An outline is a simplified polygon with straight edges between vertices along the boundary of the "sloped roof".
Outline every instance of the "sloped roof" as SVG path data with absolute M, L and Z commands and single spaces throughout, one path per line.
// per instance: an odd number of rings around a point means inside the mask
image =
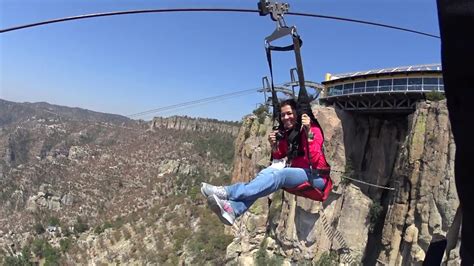
M 333 81 L 339 79 L 349 78 L 354 77 L 371 75 L 386 74 L 404 72 L 430 72 L 432 71 L 437 72 L 442 70 L 441 64 L 426 64 L 424 65 L 417 65 L 407 66 L 395 67 L 379 69 L 363 71 L 354 72 L 337 74 L 331 74 L 331 79 L 325 82 Z

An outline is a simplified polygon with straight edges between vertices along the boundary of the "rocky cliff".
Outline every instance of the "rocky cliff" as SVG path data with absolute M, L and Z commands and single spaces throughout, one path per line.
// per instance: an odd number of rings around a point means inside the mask
M 183 116 L 173 116 L 171 117 L 156 117 L 152 120 L 151 127 L 149 127 L 153 130 L 158 129 L 168 129 L 181 130 L 203 132 L 211 132 L 224 133 L 236 136 L 238 132 L 240 127 L 240 123 L 236 122 L 229 122 L 219 121 L 214 119 L 194 118 L 187 117 Z
M 227 261 L 243 265 L 266 263 L 315 263 L 319 265 L 329 265 L 333 263 L 351 263 L 399 265 L 421 264 L 430 241 L 445 235 L 453 219 L 458 203 L 454 182 L 454 142 L 451 134 L 445 101 L 420 103 L 415 113 L 408 116 L 381 116 L 355 115 L 331 108 L 318 106 L 313 109 L 325 132 L 325 151 L 333 170 L 334 191 L 323 204 L 282 192 L 275 193 L 269 197 L 258 200 L 231 230 L 236 237 L 227 250 Z M 266 139 L 270 121 L 260 125 L 256 117 L 250 116 L 245 119 L 236 141 L 236 152 L 234 163 L 233 182 L 250 180 L 260 169 L 268 165 L 269 149 Z M 452 251 L 449 263 L 456 263 L 456 251 Z

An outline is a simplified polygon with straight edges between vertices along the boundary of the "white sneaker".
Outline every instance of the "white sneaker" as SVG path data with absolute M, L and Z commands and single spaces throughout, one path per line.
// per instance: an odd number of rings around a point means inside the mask
M 227 192 L 226 191 L 224 187 L 220 186 L 214 186 L 203 182 L 201 186 L 201 192 L 203 196 L 207 198 L 212 195 L 216 195 L 219 199 L 227 200 L 228 198 Z
M 211 210 L 218 215 L 219 219 L 225 224 L 228 225 L 232 225 L 235 221 L 235 215 L 233 210 L 230 204 L 227 200 L 223 200 L 218 198 L 216 194 L 212 195 L 207 198 L 208 204 Z

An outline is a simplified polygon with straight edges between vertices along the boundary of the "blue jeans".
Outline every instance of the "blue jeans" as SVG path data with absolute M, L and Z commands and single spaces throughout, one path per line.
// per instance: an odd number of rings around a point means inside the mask
M 225 187 L 229 201 L 233 209 L 236 216 L 237 217 L 243 214 L 257 199 L 268 195 L 276 191 L 281 188 L 294 188 L 303 183 L 309 180 L 311 180 L 313 187 L 320 189 L 324 189 L 325 184 L 324 179 L 320 176 L 314 176 L 314 178 L 309 179 L 310 173 L 310 169 L 294 168 L 287 168 L 279 169 L 268 167 L 259 172 L 254 179 L 247 183 L 237 183 Z

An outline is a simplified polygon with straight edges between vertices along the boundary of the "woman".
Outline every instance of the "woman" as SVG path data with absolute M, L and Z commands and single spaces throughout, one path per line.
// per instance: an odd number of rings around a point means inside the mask
M 309 157 L 313 169 L 328 169 L 329 165 L 327 163 L 322 149 L 324 140 L 321 128 L 312 114 L 313 120 L 306 114 L 302 114 L 301 128 L 297 129 L 297 124 L 296 102 L 292 99 L 281 102 L 280 130 L 271 132 L 268 137 L 268 139 L 272 147 L 272 153 L 273 159 L 282 159 L 289 156 L 290 163 L 290 167 L 280 169 L 277 167 L 269 167 L 260 171 L 254 179 L 247 183 L 238 183 L 223 187 L 202 183 L 201 192 L 205 196 L 212 211 L 216 213 L 222 222 L 227 225 L 232 225 L 237 217 L 241 216 L 257 199 L 268 195 L 276 191 L 281 188 L 295 188 L 309 180 L 313 186 L 321 190 L 324 189 L 328 176 L 324 177 L 316 174 L 311 173 L 309 165 Z M 294 129 L 299 130 L 298 138 L 300 138 L 297 151 L 291 148 L 292 143 L 289 139 Z M 308 156 L 308 147 L 310 156 Z

